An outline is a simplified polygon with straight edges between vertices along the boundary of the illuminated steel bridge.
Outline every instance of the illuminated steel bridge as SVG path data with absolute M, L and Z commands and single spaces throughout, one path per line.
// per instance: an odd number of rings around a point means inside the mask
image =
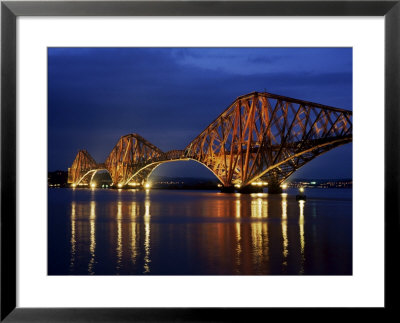
M 352 112 L 319 104 L 268 93 L 253 92 L 238 98 L 224 111 L 183 150 L 164 152 L 137 134 L 130 134 L 121 137 L 104 163 L 100 164 L 95 161 L 86 150 L 79 151 L 69 171 L 68 182 L 74 186 L 81 185 L 89 185 L 97 172 L 109 172 L 114 186 L 121 187 L 128 185 L 144 185 L 154 169 L 162 163 L 180 160 L 194 160 L 202 164 L 215 174 L 225 188 L 234 187 L 246 187 L 251 184 L 266 182 L 270 185 L 279 185 L 296 170 L 318 156 L 334 148 L 352 141 Z

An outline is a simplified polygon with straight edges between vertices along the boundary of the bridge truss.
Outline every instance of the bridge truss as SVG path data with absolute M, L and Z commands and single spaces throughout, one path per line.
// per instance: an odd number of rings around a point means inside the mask
M 97 164 L 87 151 L 79 151 L 72 166 L 69 170 L 69 182 L 77 184 L 89 171 L 103 168 L 109 171 L 114 184 L 124 186 L 132 182 L 143 184 L 155 168 L 162 163 L 177 160 L 195 160 L 209 168 L 217 177 L 225 187 L 235 186 L 246 186 L 258 180 L 279 184 L 299 168 L 320 155 L 334 148 L 352 141 L 352 112 L 319 104 L 263 92 L 255 92 L 238 98 L 183 150 L 176 150 L 165 153 L 137 134 L 132 134 L 121 137 L 106 160 L 105 164 Z

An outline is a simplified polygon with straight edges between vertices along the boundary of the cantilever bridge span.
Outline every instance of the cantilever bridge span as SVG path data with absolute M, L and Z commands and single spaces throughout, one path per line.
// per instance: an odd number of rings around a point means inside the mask
M 85 149 L 79 151 L 69 171 L 68 182 L 73 185 L 88 184 L 96 173 L 102 170 L 108 171 L 112 179 L 113 185 L 120 187 L 130 184 L 143 185 L 154 169 L 162 163 L 179 160 L 194 160 L 204 165 L 214 173 L 224 187 L 238 186 L 245 187 L 259 180 L 278 185 L 303 165 L 329 150 L 352 141 L 352 112 L 350 111 L 264 92 L 254 92 L 238 98 L 224 111 L 184 149 L 164 152 L 137 134 L 129 134 L 120 138 L 104 163 L 98 164 Z

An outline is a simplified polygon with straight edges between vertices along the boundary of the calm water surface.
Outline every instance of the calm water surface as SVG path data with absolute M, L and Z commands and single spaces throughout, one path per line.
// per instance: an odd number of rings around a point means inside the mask
M 207 191 L 152 190 L 141 191 L 70 189 L 58 189 L 48 190 L 48 274 L 53 275 L 208 275 L 352 275 L 352 189 L 308 189 L 306 202 L 295 200 L 296 191 L 288 190 L 288 194 L 277 195 L 259 194 L 229 194 Z

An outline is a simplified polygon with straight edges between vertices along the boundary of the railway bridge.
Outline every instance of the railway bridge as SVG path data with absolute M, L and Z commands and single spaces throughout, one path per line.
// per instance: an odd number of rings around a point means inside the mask
M 235 188 L 244 189 L 261 182 L 268 183 L 269 189 L 278 188 L 283 181 L 305 164 L 327 151 L 352 141 L 352 112 L 320 104 L 264 92 L 255 92 L 239 97 L 230 105 L 195 138 L 184 149 L 165 152 L 135 133 L 121 136 L 104 163 L 97 163 L 86 150 L 80 150 L 68 172 L 68 181 L 72 186 L 89 185 L 97 172 L 108 172 L 112 180 L 112 185 L 117 187 L 134 186 L 143 186 L 154 169 L 163 163 L 181 160 L 193 160 L 202 164 L 215 174 L 225 191 L 230 191 Z

